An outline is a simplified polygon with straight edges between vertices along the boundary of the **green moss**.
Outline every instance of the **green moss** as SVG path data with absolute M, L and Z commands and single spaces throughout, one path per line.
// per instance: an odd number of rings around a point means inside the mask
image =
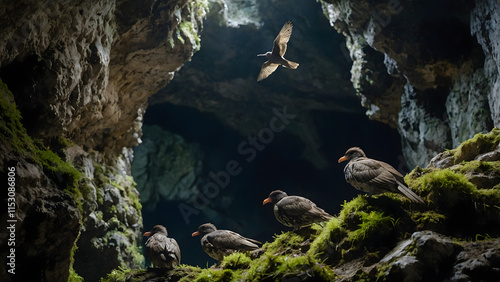
M 368 237 L 376 235 L 381 236 L 388 234 L 393 227 L 395 226 L 396 222 L 392 217 L 386 215 L 382 212 L 372 211 L 368 213 L 363 211 L 356 213 L 360 218 L 361 222 L 358 229 L 351 231 L 348 235 L 349 240 L 352 242 L 359 242 L 363 240 Z
M 498 161 L 493 162 L 473 160 L 474 161 L 464 162 L 459 166 L 454 169 L 454 171 L 455 171 L 462 174 L 471 173 L 477 173 L 479 172 L 487 174 L 494 176 L 500 176 L 500 162 Z
M 77 243 L 81 233 L 79 233 L 75 241 L 72 249 L 70 255 L 70 262 L 68 282 L 83 282 L 84 280 L 82 277 L 77 274 L 73 267 L 74 263 L 74 256 L 78 248 L 76 244 Z
M 476 191 L 476 187 L 471 183 L 467 179 L 464 175 L 456 173 L 448 169 L 442 169 L 444 170 L 439 170 L 428 173 L 421 177 L 420 187 L 416 188 L 425 194 L 429 194 L 428 198 L 442 209 L 448 209 L 456 206 L 462 203 L 471 197 L 472 194 Z
M 229 269 L 212 269 L 208 268 L 206 269 L 202 269 L 201 273 L 197 275 L 197 277 L 193 280 L 191 281 L 198 282 L 210 282 L 215 281 L 226 282 L 235 281 L 240 277 L 241 273 L 241 272 L 234 271 Z
M 0 137 L 3 143 L 10 146 L 13 151 L 23 156 L 27 159 L 31 159 L 41 167 L 46 175 L 50 178 L 63 190 L 72 196 L 76 203 L 81 214 L 82 212 L 82 201 L 83 197 L 78 188 L 78 181 L 82 178 L 80 173 L 69 163 L 65 162 L 56 154 L 39 143 L 35 142 L 27 133 L 21 121 L 21 115 L 16 106 L 14 101 L 14 97 L 5 84 L 0 79 L 0 105 L 1 109 L 0 132 Z
M 340 222 L 338 218 L 333 218 L 327 222 L 326 226 L 321 230 L 321 232 L 311 244 L 308 253 L 313 256 L 317 254 L 323 253 L 326 249 L 330 247 L 330 242 L 334 242 L 338 243 L 345 236 L 345 232 L 340 228 Z
M 248 268 L 252 261 L 250 257 L 245 253 L 236 252 L 226 257 L 225 256 L 221 264 L 221 268 L 226 269 L 244 269 Z
M 71 163 L 65 162 L 54 152 L 44 147 L 41 143 L 34 140 L 29 136 L 21 121 L 21 115 L 15 104 L 13 95 L 8 89 L 6 85 L 0 79 L 0 138 L 3 144 L 10 147 L 12 151 L 22 156 L 29 161 L 30 160 L 40 166 L 46 175 L 61 189 L 72 197 L 80 214 L 84 214 L 82 204 L 83 200 L 83 196 L 79 189 L 79 182 L 82 177 L 81 173 L 76 170 Z M 84 281 L 73 269 L 74 255 L 77 249 L 76 243 L 77 239 L 71 251 L 70 258 L 69 281 Z M 55 144 L 62 144 L 58 147 L 63 147 L 71 143 L 62 137 L 56 139 Z
M 474 184 L 479 188 L 491 188 L 500 183 L 500 162 L 498 161 L 491 162 L 474 160 L 467 162 L 463 162 L 458 165 L 451 168 L 455 173 L 463 174 Z
M 296 277 L 311 276 L 324 281 L 333 281 L 336 277 L 336 276 L 332 269 L 322 264 L 310 256 L 306 255 L 302 256 L 293 257 L 289 256 L 285 257 L 278 257 L 278 262 L 274 276 L 282 279 L 286 279 L 288 277 Z
M 180 266 L 176 268 L 170 272 L 171 281 L 188 282 L 194 281 L 198 275 L 202 272 L 201 268 L 193 266 L 187 265 L 180 265 Z
M 126 252 L 132 255 L 134 259 L 135 265 L 139 266 L 143 266 L 145 263 L 145 259 L 143 255 L 142 256 L 143 251 L 142 250 L 142 246 L 139 246 L 135 244 L 130 244 L 127 248 Z M 126 234 L 130 241 L 130 235 L 135 236 L 135 234 Z M 133 242 L 132 239 L 131 242 Z
M 426 211 L 422 212 L 416 212 L 412 214 L 412 220 L 414 220 L 420 228 L 425 228 L 425 226 L 429 226 L 431 224 L 442 224 L 446 221 L 446 216 L 442 214 L 438 213 L 434 211 Z
M 283 232 L 279 235 L 275 236 L 273 242 L 267 242 L 261 247 L 267 250 L 267 252 L 275 254 L 289 254 L 295 251 L 300 250 L 300 244 L 305 240 L 304 236 L 303 236 L 291 231 L 287 232 Z
M 183 35 L 187 38 L 188 38 L 193 47 L 194 51 L 199 51 L 200 47 L 201 47 L 200 43 L 201 41 L 196 29 L 194 27 L 193 23 L 190 21 L 184 21 L 179 24 L 179 28 Z M 184 39 L 179 35 L 181 34 L 177 34 L 178 38 L 181 42 L 183 45 L 184 43 Z
M 474 159 L 477 155 L 485 153 L 494 150 L 498 145 L 500 141 L 500 129 L 494 128 L 493 130 L 485 134 L 481 133 L 477 134 L 472 138 L 462 143 L 459 147 L 452 151 L 454 155 L 455 159 L 455 164 L 459 163 L 463 161 L 469 161 Z
M 365 195 L 358 195 L 356 198 L 348 202 L 349 201 L 344 201 L 344 204 L 342 205 L 342 209 L 340 213 L 339 218 L 341 222 L 345 222 L 348 217 L 353 213 L 364 208 L 364 207 L 368 205 L 367 198 Z
M 118 267 L 118 269 L 112 270 L 107 276 L 100 279 L 100 282 L 117 282 L 128 281 L 128 278 L 133 276 L 134 277 L 138 278 L 147 271 L 145 270 L 135 270 Z M 136 281 L 140 279 L 138 279 L 132 279 L 132 281 Z
M 288 278 L 297 277 L 300 279 L 307 277 L 314 279 L 316 281 L 332 281 L 336 276 L 331 268 L 309 255 L 297 256 L 292 255 L 278 256 L 266 253 L 251 265 L 250 269 L 244 273 L 242 277 L 244 281 L 261 281 L 269 279 L 279 281 Z
M 32 156 L 34 151 L 36 151 L 34 142 L 28 135 L 21 121 L 21 115 L 15 104 L 13 95 L 8 89 L 7 85 L 0 80 L 0 137 L 4 145 L 11 146 L 13 151 L 25 156 L 30 157 Z

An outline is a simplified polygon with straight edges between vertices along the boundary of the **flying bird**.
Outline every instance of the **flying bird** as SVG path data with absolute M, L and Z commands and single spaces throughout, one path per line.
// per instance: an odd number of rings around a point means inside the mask
M 363 150 L 358 147 L 352 147 L 346 151 L 345 155 L 338 160 L 339 163 L 348 160 L 348 162 L 344 169 L 345 178 L 347 182 L 357 189 L 366 192 L 370 195 L 386 192 L 392 192 L 402 194 L 414 202 L 419 203 L 425 202 L 409 188 L 405 184 L 403 176 L 392 166 L 384 162 L 373 159 L 367 158 Z
M 310 224 L 329 220 L 334 217 L 318 207 L 310 200 L 306 198 L 298 196 L 289 196 L 284 192 L 280 190 L 275 190 L 270 193 L 268 198 L 263 201 L 263 205 L 271 202 L 274 206 L 274 213 L 277 220 L 284 225 L 290 227 L 294 227 L 294 231 L 302 227 Z
M 219 261 L 220 261 L 226 256 L 234 252 L 241 250 L 251 251 L 259 248 L 262 243 L 253 239 L 246 238 L 235 232 L 228 230 L 218 230 L 212 223 L 206 223 L 199 226 L 196 232 L 192 233 L 192 236 L 201 236 L 201 245 L 203 250 L 211 257 Z
M 143 234 L 145 236 L 149 236 L 148 240 L 146 241 L 145 248 L 146 257 L 150 260 L 153 266 L 157 268 L 163 268 L 172 269 L 178 266 L 180 263 L 181 256 L 180 249 L 175 239 L 167 237 L 169 236 L 165 227 L 161 225 L 155 225 L 152 230 Z
M 285 53 L 287 48 L 287 44 L 290 38 L 292 31 L 293 26 L 291 22 L 286 22 L 282 28 L 278 35 L 274 41 L 272 52 L 267 52 L 264 54 L 259 54 L 256 56 L 263 56 L 267 57 L 268 61 L 263 64 L 257 79 L 258 82 L 266 78 L 274 72 L 277 68 L 280 65 L 284 67 L 292 69 L 296 69 L 299 65 L 299 64 L 288 60 L 283 57 Z

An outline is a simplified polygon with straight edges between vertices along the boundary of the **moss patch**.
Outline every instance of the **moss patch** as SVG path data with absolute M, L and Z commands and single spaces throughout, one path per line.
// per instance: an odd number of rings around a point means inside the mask
M 226 257 L 225 256 L 221 263 L 221 267 L 225 269 L 245 269 L 249 267 L 252 261 L 252 259 L 245 253 L 236 252 Z
M 476 156 L 493 150 L 497 147 L 500 142 L 500 129 L 494 128 L 493 130 L 485 134 L 481 133 L 477 134 L 471 139 L 464 142 L 457 148 L 451 151 L 455 158 L 455 164 L 459 163 L 463 161 L 469 161 L 473 160 Z

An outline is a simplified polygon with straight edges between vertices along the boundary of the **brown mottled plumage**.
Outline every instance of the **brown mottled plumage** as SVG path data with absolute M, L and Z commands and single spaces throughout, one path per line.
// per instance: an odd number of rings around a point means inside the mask
M 219 261 L 220 261 L 226 256 L 236 251 L 243 250 L 249 251 L 257 249 L 262 243 L 253 239 L 246 238 L 235 232 L 227 230 L 218 230 L 212 223 L 206 223 L 199 226 L 198 231 L 192 233 L 192 237 L 201 235 L 201 245 L 203 250 L 211 257 Z
M 145 247 L 146 256 L 151 262 L 154 267 L 159 268 L 163 268 L 172 269 L 178 266 L 180 263 L 181 256 L 180 249 L 175 239 L 171 238 L 168 238 L 168 234 L 166 228 L 161 225 L 155 225 L 151 231 L 144 233 L 144 236 L 150 236 L 146 242 Z
M 274 206 L 274 213 L 277 220 L 281 223 L 286 226 L 292 227 L 296 230 L 303 226 L 318 222 L 326 221 L 334 217 L 322 209 L 316 206 L 316 204 L 306 198 L 298 196 L 289 196 L 284 192 L 280 190 L 275 190 L 270 193 L 268 198 L 263 201 L 263 204 L 272 203 Z
M 338 160 L 339 163 L 348 160 L 348 164 L 345 166 L 344 171 L 346 181 L 354 187 L 359 190 L 369 193 L 369 195 L 387 192 L 392 192 L 402 194 L 414 202 L 423 203 L 424 201 L 410 189 L 405 184 L 403 176 L 394 168 L 390 165 L 384 162 L 368 158 L 366 156 L 362 149 L 356 147 L 352 147 L 346 151 L 345 155 Z
M 265 56 L 268 60 L 263 65 L 258 76 L 257 81 L 260 81 L 266 78 L 276 70 L 279 65 L 288 68 L 292 69 L 296 69 L 299 65 L 299 64 L 288 60 L 283 57 L 285 53 L 287 48 L 287 44 L 290 38 L 292 31 L 293 26 L 291 22 L 284 23 L 284 25 L 275 40 L 274 40 L 272 52 L 267 52 L 264 54 L 260 54 L 256 56 Z

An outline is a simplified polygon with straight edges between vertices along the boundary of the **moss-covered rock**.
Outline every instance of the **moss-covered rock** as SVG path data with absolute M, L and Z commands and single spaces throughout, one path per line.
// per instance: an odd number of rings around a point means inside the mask
M 32 138 L 23 125 L 21 115 L 14 100 L 14 96 L 0 79 L 0 156 L 0 173 L 3 179 L 7 179 L 7 170 L 14 172 L 12 176 L 14 185 L 13 196 L 15 200 L 15 206 L 12 213 L 2 215 L 1 228 L 6 231 L 7 219 L 15 219 L 16 245 L 12 246 L 16 248 L 17 261 L 16 278 L 23 281 L 58 280 L 65 280 L 78 281 L 79 277 L 73 269 L 73 258 L 76 247 L 75 242 L 79 234 L 79 227 L 81 223 L 82 207 L 82 193 L 78 190 L 81 173 L 75 169 L 71 163 L 62 160 L 60 156 L 44 145 L 42 141 Z M 2 253 L 0 261 L 5 265 L 7 245 L 5 240 L 1 245 Z M 7 269 L 3 267 L 0 276 L 0 280 L 8 281 Z

